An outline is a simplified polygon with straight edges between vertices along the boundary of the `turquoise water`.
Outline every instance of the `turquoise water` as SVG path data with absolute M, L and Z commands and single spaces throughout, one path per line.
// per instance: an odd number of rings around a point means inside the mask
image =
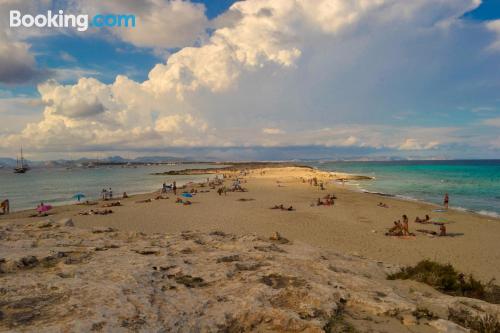
M 187 165 L 159 165 L 131 167 L 111 166 L 102 166 L 95 168 L 35 168 L 25 174 L 14 174 L 11 169 L 0 169 L 0 201 L 6 198 L 10 199 L 11 210 L 17 210 L 33 208 L 42 201 L 52 205 L 59 205 L 76 202 L 72 197 L 75 193 L 82 192 L 86 195 L 85 199 L 91 200 L 99 198 L 102 189 L 111 187 L 115 196 L 120 196 L 125 191 L 129 194 L 145 193 L 160 189 L 164 181 L 170 183 L 175 180 L 179 186 L 190 181 L 204 180 L 207 176 L 192 175 L 188 176 L 167 176 L 151 175 L 151 173 L 190 168 L 208 168 L 212 166 L 203 164 L 191 164 Z
M 450 206 L 459 209 L 465 209 L 492 216 L 500 216 L 500 160 L 472 160 L 467 161 L 402 161 L 380 162 L 338 162 L 310 163 L 310 165 L 323 170 L 346 172 L 376 177 L 374 181 L 358 181 L 357 183 L 360 188 L 368 191 L 386 193 L 410 199 L 420 200 L 437 204 L 442 204 L 444 193 L 448 192 L 450 197 Z

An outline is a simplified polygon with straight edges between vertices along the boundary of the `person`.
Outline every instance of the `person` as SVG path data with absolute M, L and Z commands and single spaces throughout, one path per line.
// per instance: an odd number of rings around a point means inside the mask
M 176 181 L 174 181 L 172 187 L 174 194 L 175 196 L 177 191 Z
M 125 199 L 129 197 L 127 193 L 125 192 L 123 192 L 123 199 Z
M 10 206 L 9 199 L 6 199 L 2 201 L 0 205 L 0 208 L 2 208 L 2 213 L 5 215 L 10 213 Z
M 446 228 L 444 224 L 440 226 L 440 231 L 439 236 L 446 236 Z
M 398 221 L 394 221 L 394 226 L 390 228 L 386 235 L 395 236 L 401 236 L 403 233 L 403 227 L 399 219 Z
M 448 209 L 449 203 L 449 197 L 448 193 L 445 193 L 444 200 L 443 204 L 444 204 L 445 209 Z
M 109 190 L 108 194 L 109 192 L 109 199 L 112 200 L 113 198 L 113 192 L 111 188 L 110 186 Z
M 107 200 L 107 191 L 106 189 L 102 189 L 101 193 L 102 199 L 103 200 Z
M 161 192 L 162 194 L 167 193 L 167 186 L 165 182 L 163 182 L 162 186 L 162 190 Z
M 409 221 L 407 216 L 405 215 L 402 216 L 403 221 L 402 223 L 403 231 L 403 235 L 407 236 L 410 235 L 409 228 L 409 224 L 408 226 Z

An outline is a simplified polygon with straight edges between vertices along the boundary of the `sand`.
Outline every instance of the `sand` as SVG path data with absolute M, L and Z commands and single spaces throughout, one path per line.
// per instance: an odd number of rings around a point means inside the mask
M 166 232 L 178 232 L 188 230 L 210 231 L 217 230 L 238 234 L 255 233 L 266 237 L 276 230 L 289 239 L 332 250 L 393 264 L 410 265 L 426 258 L 453 265 L 461 271 L 473 274 L 484 281 L 500 278 L 500 220 L 472 213 L 450 210 L 444 213 L 433 213 L 437 206 L 425 203 L 408 201 L 355 191 L 351 186 L 333 183 L 333 179 L 351 177 L 341 173 L 328 173 L 301 167 L 255 169 L 243 178 L 242 186 L 249 192 L 230 192 L 220 197 L 213 188 L 207 193 L 199 193 L 192 198 L 193 205 L 185 206 L 175 203 L 175 196 L 169 193 L 169 199 L 137 204 L 139 200 L 154 197 L 158 194 L 144 194 L 121 200 L 123 207 L 113 207 L 114 214 L 106 215 L 79 216 L 77 212 L 102 207 L 102 202 L 97 206 L 68 205 L 54 208 L 52 219 L 71 217 L 78 227 L 110 226 L 125 231 L 140 231 L 145 233 Z M 427 213 L 433 218 L 442 217 L 452 222 L 446 226 L 450 237 L 433 237 L 414 231 L 421 228 L 439 231 L 437 226 L 412 223 L 416 216 L 422 217 Z M 410 231 L 415 232 L 417 237 L 390 237 L 383 235 L 396 219 L 400 219 L 402 214 L 407 214 L 410 220 Z M 23 211 L 0 217 L 1 223 L 29 223 L 47 218 L 27 218 L 32 211 Z M 329 193 L 335 194 L 337 198 L 333 207 L 311 206 L 313 202 Z M 325 190 L 302 182 L 302 178 L 317 177 L 325 181 Z M 296 211 L 285 211 L 268 209 L 277 204 L 292 205 Z M 377 207 L 379 201 L 387 204 L 388 208 Z M 232 180 L 226 180 L 226 186 L 230 186 Z M 207 190 L 210 188 L 202 187 L 197 190 Z M 239 201 L 243 198 L 253 200 Z M 164 180 L 160 176 L 159 183 Z

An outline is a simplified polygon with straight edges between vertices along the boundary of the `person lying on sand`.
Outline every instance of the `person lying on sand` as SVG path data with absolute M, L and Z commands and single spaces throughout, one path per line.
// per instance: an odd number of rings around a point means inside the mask
M 105 210 L 93 210 L 81 212 L 79 212 L 79 215 L 106 215 L 111 214 L 114 212 L 111 210 L 103 209 Z
M 434 235 L 434 236 L 437 235 L 437 232 L 432 230 L 424 229 L 417 229 L 417 231 L 423 233 L 427 234 Z
M 136 203 L 148 203 L 152 202 L 152 199 L 150 198 L 148 199 L 136 201 Z
M 380 202 L 379 202 L 377 206 L 385 208 L 389 208 L 387 204 Z
M 293 211 L 296 210 L 292 207 L 294 206 L 290 206 L 287 208 L 285 208 L 283 204 L 279 204 L 281 205 L 276 205 L 270 208 L 271 209 L 277 209 L 285 211 Z
M 113 207 L 122 206 L 122 205 L 118 200 L 117 202 L 113 202 L 104 204 L 102 207 Z
M 333 206 L 335 202 L 334 201 L 334 196 L 327 195 L 324 200 L 318 198 L 316 202 L 316 206 L 323 206 L 321 205 L 329 206 Z
M 178 196 L 175 202 L 176 203 L 183 203 L 183 200 L 180 198 Z
M 425 215 L 425 218 L 421 219 L 417 216 L 415 219 L 415 222 L 418 223 L 423 223 L 421 224 L 429 223 L 430 219 L 429 215 Z
M 97 205 L 98 203 L 99 202 L 95 202 L 87 200 L 86 201 L 79 203 L 76 204 L 79 205 L 84 205 L 88 206 L 93 205 Z
M 168 197 L 164 197 L 163 195 L 159 195 L 155 197 L 154 200 L 159 200 L 168 199 Z
M 184 206 L 191 205 L 192 203 L 192 202 L 188 200 L 185 200 L 182 202 Z

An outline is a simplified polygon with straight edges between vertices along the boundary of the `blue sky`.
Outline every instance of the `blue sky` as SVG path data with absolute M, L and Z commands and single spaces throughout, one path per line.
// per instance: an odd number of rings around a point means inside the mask
M 33 131 L 48 136 L 32 142 L 34 156 L 59 156 L 69 149 L 80 151 L 130 151 L 138 153 L 156 149 L 156 145 L 189 151 L 189 147 L 235 147 L 318 146 L 347 155 L 367 153 L 444 158 L 477 157 L 500 158 L 500 1 L 486 0 L 477 8 L 466 10 L 473 0 L 444 1 L 438 8 L 429 0 L 417 7 L 401 1 L 393 0 L 391 6 L 408 6 L 409 17 L 393 17 L 386 8 L 362 11 L 344 4 L 325 21 L 313 10 L 325 1 L 300 2 L 294 10 L 281 1 L 260 3 L 250 0 L 228 11 L 235 1 L 219 0 L 167 0 L 155 3 L 145 0 L 142 7 L 133 2 L 78 2 L 75 8 L 64 8 L 66 2 L 54 1 L 47 9 L 134 13 L 139 18 L 136 31 L 106 30 L 95 32 L 15 31 L 7 26 L 7 18 L 2 16 L 0 40 L 12 54 L 0 59 L 0 110 L 6 123 L 0 130 L 0 136 L 13 145 L 28 138 Z M 72 137 L 75 131 L 90 132 L 86 128 L 96 121 L 103 127 L 87 137 L 87 142 L 60 147 L 53 135 Z M 19 2 L 18 7 L 30 12 L 43 10 L 43 2 Z M 343 18 L 350 10 L 358 19 L 353 23 L 344 23 Z M 28 77 L 24 80 L 12 80 L 16 70 Z M 9 146 L 0 147 L 0 155 L 13 151 Z M 132 131 L 137 138 L 123 141 Z M 117 83 L 117 75 L 125 79 Z M 123 89 L 132 89 L 122 96 Z

